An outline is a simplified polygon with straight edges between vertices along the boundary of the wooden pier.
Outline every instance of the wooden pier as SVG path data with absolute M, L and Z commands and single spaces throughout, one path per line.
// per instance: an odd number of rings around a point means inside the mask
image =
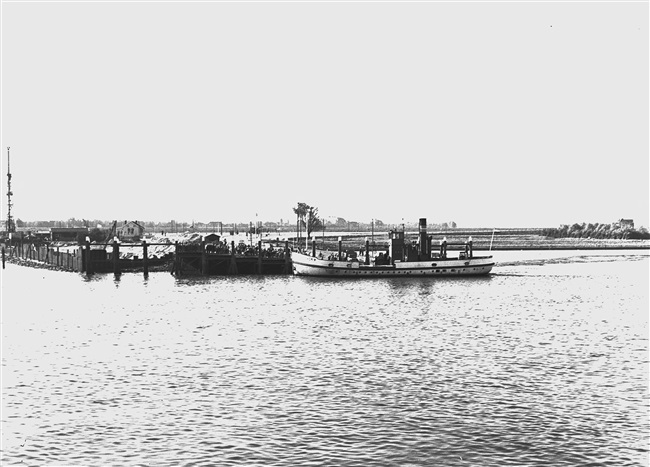
M 271 252 L 262 249 L 262 242 L 259 241 L 256 250 L 256 254 L 238 254 L 233 240 L 228 253 L 212 251 L 206 248 L 205 242 L 191 245 L 175 245 L 174 261 L 171 273 L 177 276 L 188 274 L 214 275 L 271 274 L 291 274 L 292 270 L 288 242 L 285 242 L 284 250 Z
M 3 267 L 5 258 L 29 261 L 39 264 L 47 265 L 60 269 L 89 274 L 98 273 L 109 273 L 120 274 L 125 271 L 142 271 L 146 276 L 151 268 L 168 271 L 177 276 L 190 275 L 246 275 L 292 274 L 292 266 L 287 241 L 282 249 L 268 250 L 263 249 L 261 240 L 257 243 L 257 248 L 248 247 L 244 253 L 239 253 L 233 241 L 228 249 L 222 246 L 221 251 L 205 241 L 189 244 L 173 243 L 150 243 L 143 241 L 138 244 L 114 242 L 108 245 L 93 245 L 87 240 L 85 244 L 59 251 L 59 247 L 53 247 L 46 245 L 37 246 L 21 242 L 17 242 L 3 250 Z M 156 246 L 173 247 L 173 251 L 161 257 L 150 257 L 150 247 Z M 139 253 L 130 258 L 120 257 L 120 248 L 129 250 L 140 249 Z
M 34 245 L 15 241 L 2 248 L 3 262 L 3 269 L 5 261 L 30 262 L 57 269 L 75 272 L 79 272 L 84 270 L 82 253 L 80 253 L 80 247 L 72 250 L 44 245 Z

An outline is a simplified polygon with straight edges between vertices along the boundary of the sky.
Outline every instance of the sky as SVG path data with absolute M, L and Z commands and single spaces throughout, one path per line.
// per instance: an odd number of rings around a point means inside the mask
M 293 209 L 299 201 L 318 207 L 321 216 L 364 222 L 377 219 L 392 225 L 425 217 L 432 223 L 455 221 L 459 227 L 551 227 L 578 222 L 609 222 L 631 217 L 637 226 L 649 226 L 649 2 L 100 2 L 1 2 L 1 78 L 2 218 L 6 219 L 6 148 L 10 146 L 14 219 L 33 220 L 84 219 L 162 221 L 233 222 L 295 220 Z

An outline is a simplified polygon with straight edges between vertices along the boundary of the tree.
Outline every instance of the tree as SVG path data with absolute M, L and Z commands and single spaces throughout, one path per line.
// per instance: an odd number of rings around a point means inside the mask
M 313 231 L 317 230 L 321 230 L 323 226 L 322 220 L 318 218 L 317 213 L 318 215 L 318 208 L 309 206 L 308 207 L 306 224 L 307 228 L 307 237 L 310 238 Z
M 629 235 L 630 240 L 631 239 L 650 239 L 650 234 L 646 228 L 642 227 L 641 227 L 637 230 L 632 230 Z
M 298 237 L 301 238 L 302 227 L 306 232 L 306 237 L 310 238 L 313 231 L 322 229 L 323 225 L 323 221 L 318 216 L 318 208 L 309 205 L 305 203 L 299 202 L 293 210 L 297 217 Z
M 569 231 L 568 236 L 577 238 L 582 237 L 582 225 L 577 223 L 575 223 L 570 227 Z
M 89 236 L 92 242 L 100 243 L 106 241 L 107 239 L 108 232 L 105 230 L 98 228 L 91 228 L 88 235 Z
M 310 206 L 305 203 L 299 202 L 298 201 L 297 205 L 293 210 L 297 217 L 297 227 L 298 237 L 301 238 L 301 228 L 305 223 L 304 219 L 308 212 L 309 212 Z

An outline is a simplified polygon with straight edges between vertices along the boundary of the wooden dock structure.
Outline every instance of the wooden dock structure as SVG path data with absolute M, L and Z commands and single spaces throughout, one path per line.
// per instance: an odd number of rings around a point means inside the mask
M 176 244 L 172 270 L 172 274 L 179 276 L 186 274 L 217 275 L 231 275 L 254 274 L 258 275 L 283 274 L 292 274 L 292 267 L 288 245 L 286 241 L 283 250 L 271 253 L 262 249 L 262 242 L 259 241 L 256 250 L 256 254 L 238 254 L 233 240 L 228 253 L 212 251 L 206 248 L 205 241 L 199 244 L 187 245 Z
M 114 240 L 110 254 L 105 250 L 93 250 L 88 241 L 83 249 L 84 267 L 83 272 L 90 273 L 111 271 L 115 274 L 119 274 L 125 270 L 141 269 L 146 276 L 149 272 L 149 266 L 171 263 L 170 272 L 177 277 L 185 275 L 202 275 L 291 274 L 292 270 L 288 242 L 285 242 L 283 250 L 270 252 L 262 248 L 262 241 L 257 242 L 256 254 L 238 254 L 233 240 L 227 254 L 221 252 L 203 240 L 199 243 L 184 244 L 178 242 L 174 242 L 174 252 L 171 259 L 149 259 L 148 248 L 152 246 L 170 246 L 170 243 L 148 243 L 144 241 L 140 244 L 128 244 L 128 248 L 141 247 L 142 255 L 138 255 L 136 259 L 120 259 L 120 243 Z M 90 250 L 90 254 L 85 253 Z
M 6 258 L 22 260 L 50 266 L 58 269 L 84 273 L 88 275 L 95 273 L 113 273 L 118 275 L 126 271 L 141 271 L 146 276 L 151 268 L 168 271 L 178 277 L 186 275 L 253 275 L 292 274 L 292 269 L 288 241 L 283 248 L 269 251 L 262 248 L 262 242 L 258 241 L 257 248 L 249 247 L 245 253 L 239 253 L 233 240 L 226 253 L 205 242 L 187 244 L 179 243 L 150 243 L 146 242 L 122 244 L 116 241 L 105 245 L 93 245 L 87 240 L 84 244 L 69 248 L 65 252 L 47 245 L 38 246 L 17 242 L 6 250 L 2 247 L 3 267 Z M 149 247 L 162 246 L 173 247 L 173 252 L 159 258 L 150 256 Z M 141 253 L 129 258 L 120 257 L 120 248 L 139 249 Z
M 32 262 L 61 270 L 75 272 L 80 272 L 84 270 L 82 254 L 77 249 L 72 251 L 62 250 L 58 247 L 52 247 L 45 245 L 38 246 L 20 243 L 15 243 L 2 248 L 3 270 L 7 260 L 12 261 L 12 260 Z

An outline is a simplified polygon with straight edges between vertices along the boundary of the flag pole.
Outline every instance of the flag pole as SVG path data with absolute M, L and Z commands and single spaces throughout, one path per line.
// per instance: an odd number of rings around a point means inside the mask
M 493 227 L 493 231 L 490 244 L 489 251 L 493 250 L 492 249 L 493 242 L 496 229 L 494 228 Z

